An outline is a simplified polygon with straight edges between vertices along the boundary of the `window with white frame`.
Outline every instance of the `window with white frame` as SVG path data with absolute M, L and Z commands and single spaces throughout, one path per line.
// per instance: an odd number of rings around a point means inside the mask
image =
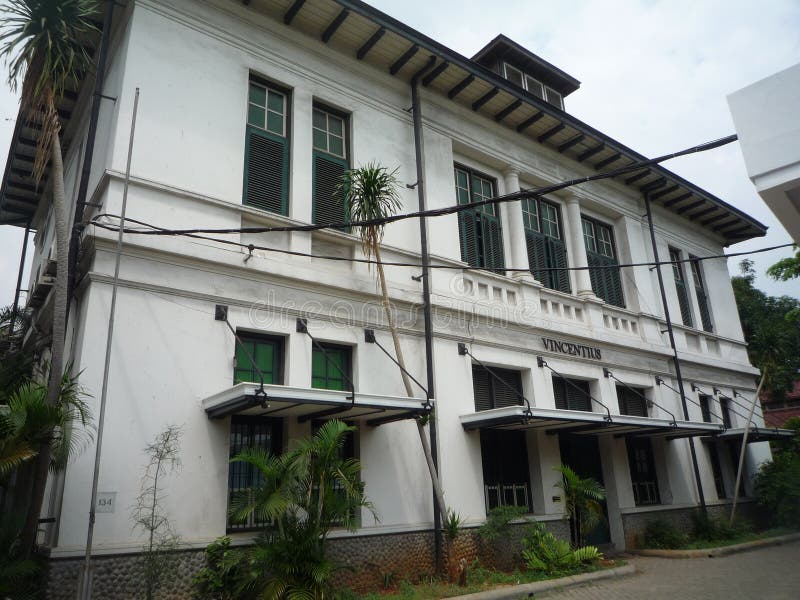
M 563 110 L 563 98 L 562 94 L 550 87 L 545 85 L 540 81 L 508 63 L 503 63 L 503 74 L 505 78 L 519 87 L 528 91 L 532 94 Z

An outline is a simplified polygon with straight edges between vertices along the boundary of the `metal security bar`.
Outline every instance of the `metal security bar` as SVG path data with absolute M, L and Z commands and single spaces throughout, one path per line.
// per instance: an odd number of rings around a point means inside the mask
M 567 384 L 584 394 L 584 390 L 577 386 L 568 378 L 564 376 L 551 367 L 548 364 L 543 357 L 539 356 L 537 358 L 537 365 L 541 368 L 547 368 L 555 375 Z M 590 394 L 587 394 L 590 399 L 604 408 L 606 412 L 604 420 L 609 423 L 613 422 L 612 416 L 607 405 L 597 399 Z

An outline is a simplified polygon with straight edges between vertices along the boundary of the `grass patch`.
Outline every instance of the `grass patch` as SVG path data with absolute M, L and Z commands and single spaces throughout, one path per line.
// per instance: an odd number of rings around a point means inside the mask
M 463 587 L 449 583 L 445 580 L 434 578 L 415 584 L 405 580 L 394 588 L 364 594 L 342 593 L 338 596 L 338 600 L 380 600 L 388 598 L 395 600 L 433 600 L 480 592 L 496 588 L 554 579 L 621 566 L 625 561 L 613 560 L 604 560 L 597 564 L 582 565 L 568 571 L 549 574 L 532 571 L 520 571 L 506 572 L 474 566 L 468 572 L 467 585 Z
M 701 549 L 722 547 L 784 535 L 797 532 L 798 531 L 786 528 L 774 528 L 760 532 L 753 532 L 743 533 L 731 538 L 723 539 L 697 539 L 690 542 L 683 549 Z

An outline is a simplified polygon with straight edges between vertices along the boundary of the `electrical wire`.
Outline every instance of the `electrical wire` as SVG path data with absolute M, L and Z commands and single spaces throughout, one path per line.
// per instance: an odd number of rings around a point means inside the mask
M 258 250 L 316 259 L 374 265 L 380 264 L 385 267 L 399 267 L 422 268 L 422 264 L 415 262 L 379 261 L 372 259 L 325 255 L 245 243 L 188 232 L 188 230 L 171 230 L 138 220 L 126 217 L 126 222 L 132 222 L 164 234 L 208 241 L 239 247 L 251 251 Z M 629 263 L 610 265 L 558 267 L 537 267 L 536 271 L 546 272 L 553 271 L 573 271 L 603 269 L 616 269 L 620 268 L 662 266 L 722 258 L 723 259 L 760 253 L 794 246 L 793 242 L 779 245 L 734 253 L 703 256 L 676 260 Z M 488 268 L 460 265 L 431 265 L 427 268 L 434 269 L 469 271 L 482 271 L 493 270 Z M 109 231 L 118 232 L 120 226 L 91 220 L 90 224 Z M 506 267 L 496 270 L 502 272 L 531 272 L 531 267 Z M 145 233 L 145 229 L 131 230 L 125 226 L 123 233 Z M 116 215 L 105 213 L 97 217 L 120 218 Z M 229 233 L 241 233 L 245 230 L 237 230 Z
M 150 235 L 219 234 L 248 233 L 298 232 L 311 232 L 326 229 L 344 229 L 355 227 L 381 226 L 401 220 L 442 216 L 479 208 L 485 205 L 492 205 L 515 201 L 525 198 L 535 198 L 573 186 L 598 180 L 606 179 L 640 170 L 646 167 L 685 155 L 707 151 L 732 143 L 738 139 L 735 134 L 719 139 L 647 160 L 637 162 L 627 166 L 585 177 L 576 178 L 538 188 L 528 189 L 467 204 L 458 204 L 446 207 L 395 215 L 374 219 L 327 224 L 315 224 L 282 226 L 231 228 L 200 228 L 182 229 L 132 230 L 128 232 Z M 94 223 L 96 219 L 109 215 L 102 214 L 95 217 L 89 223 Z

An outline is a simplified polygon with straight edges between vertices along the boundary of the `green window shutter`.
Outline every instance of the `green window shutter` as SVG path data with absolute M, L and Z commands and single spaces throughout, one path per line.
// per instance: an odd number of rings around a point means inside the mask
M 685 282 L 681 281 L 676 281 L 676 288 L 683 324 L 686 326 L 691 327 L 693 323 L 690 304 Z
M 590 268 L 590 276 L 593 290 L 598 297 L 613 305 L 623 307 L 625 306 L 621 280 L 621 273 L 619 268 L 608 268 L 614 267 L 618 264 L 617 260 L 594 252 L 587 252 L 587 261 Z
M 704 290 L 702 287 L 697 287 L 696 290 L 703 329 L 708 332 L 713 332 L 713 327 L 708 306 L 708 300 Z
M 345 375 L 349 377 L 351 371 L 350 358 L 350 349 L 345 347 L 329 345 L 323 345 L 324 351 L 315 346 L 312 351 L 312 388 L 344 391 L 350 389 L 350 384 Z
M 338 187 L 347 168 L 347 162 L 343 159 L 336 158 L 326 153 L 313 151 L 313 220 L 315 224 L 325 225 L 346 222 L 350 219 L 341 195 L 338 191 Z
M 280 366 L 282 362 L 282 341 L 275 339 L 252 336 L 240 336 L 241 344 L 236 341 L 234 376 L 234 383 L 248 382 L 253 383 L 258 383 L 263 373 L 264 384 L 281 384 Z
M 568 410 L 586 411 L 591 413 L 591 399 L 590 399 L 588 383 L 584 381 L 576 380 L 569 380 L 569 384 L 565 382 L 566 394 L 566 402 Z
M 494 407 L 492 399 L 492 390 L 490 382 L 490 375 L 485 369 L 477 365 L 473 365 L 472 373 L 474 396 L 475 410 L 478 411 L 490 410 Z
M 617 386 L 617 395 L 619 404 L 620 414 L 626 415 L 648 417 L 645 399 L 641 395 L 634 392 L 634 391 L 623 386 Z
M 243 204 L 275 213 L 286 215 L 288 202 L 289 151 L 288 140 L 248 125 L 245 152 L 245 167 Z
M 475 210 L 465 210 L 458 213 L 459 232 L 461 245 L 461 256 L 463 261 L 474 267 L 481 267 L 478 250 L 478 236 L 477 231 L 480 221 L 478 216 Z
M 548 281 L 548 272 L 543 270 L 547 267 L 547 257 L 546 238 L 542 234 L 528 229 L 526 232 L 526 244 L 530 270 L 535 279 L 544 284 Z
M 519 371 L 504 369 L 492 369 L 494 374 L 508 385 L 505 385 L 496 380 L 492 381 L 494 389 L 494 406 L 498 408 L 502 407 L 522 405 L 522 401 L 519 395 L 522 393 L 522 386 L 521 375 Z
M 568 266 L 566 246 L 563 241 L 548 236 L 547 241 L 549 247 L 548 255 L 550 260 L 548 266 L 558 270 L 550 272 L 551 278 L 549 287 L 562 292 L 569 293 L 571 288 L 570 287 Z
M 505 266 L 501 225 L 496 217 L 483 214 L 480 216 L 481 221 L 484 256 L 484 263 L 482 266 L 497 272 L 502 273 Z
M 564 410 L 568 409 L 567 403 L 566 384 L 564 380 L 555 376 L 553 376 L 552 382 L 553 386 L 555 405 L 557 409 Z

